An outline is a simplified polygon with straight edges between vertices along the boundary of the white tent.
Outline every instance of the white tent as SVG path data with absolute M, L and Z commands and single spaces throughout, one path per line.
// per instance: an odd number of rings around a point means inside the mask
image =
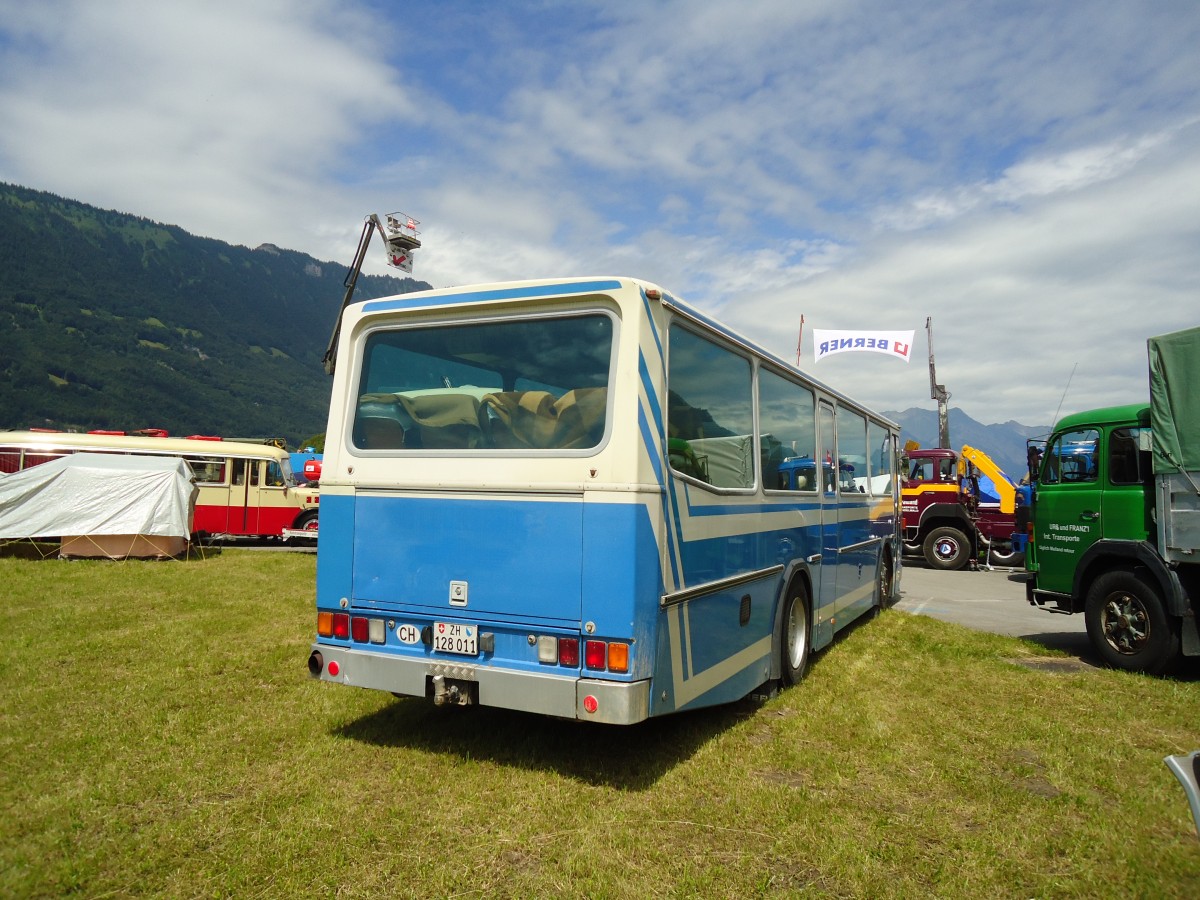
M 78 453 L 0 477 L 0 540 L 26 538 L 63 538 L 63 556 L 172 556 L 183 551 L 189 537 L 197 490 L 191 468 L 181 458 L 84 453 Z

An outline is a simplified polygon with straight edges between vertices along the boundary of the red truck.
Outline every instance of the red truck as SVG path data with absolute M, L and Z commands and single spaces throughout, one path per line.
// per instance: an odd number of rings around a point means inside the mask
M 1013 544 L 1016 508 L 1016 485 L 983 451 L 965 445 L 959 454 L 948 448 L 921 448 L 910 445 L 905 448 L 901 496 L 906 554 L 923 557 L 932 568 L 947 570 L 962 569 L 986 551 L 988 564 L 1017 567 L 1023 563 L 1023 554 L 1015 550 Z

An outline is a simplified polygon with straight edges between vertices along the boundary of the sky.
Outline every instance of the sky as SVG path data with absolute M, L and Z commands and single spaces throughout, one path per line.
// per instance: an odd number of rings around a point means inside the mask
M 200 4 L 149 0 L 0 0 L 0 180 L 152 219 L 235 244 L 271 243 L 349 266 L 366 215 L 401 211 L 421 221 L 413 276 L 438 287 L 527 278 L 628 275 L 653 281 L 794 364 L 804 317 L 801 369 L 878 410 L 931 409 L 926 322 L 932 325 L 937 380 L 950 392 L 950 403 L 981 422 L 1049 425 L 1058 413 L 1147 400 L 1146 337 L 1200 324 L 1200 3 L 1190 0 L 895 2 L 891 0 L 608 0 L 411 0 L 206 0 Z M 914 330 L 911 362 L 866 352 L 813 360 L 813 329 Z M 378 242 L 364 269 L 389 273 Z

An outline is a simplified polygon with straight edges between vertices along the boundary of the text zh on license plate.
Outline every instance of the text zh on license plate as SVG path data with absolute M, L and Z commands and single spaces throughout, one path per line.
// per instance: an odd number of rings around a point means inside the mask
M 473 656 L 478 654 L 477 637 L 477 626 L 458 623 L 435 622 L 433 626 L 433 650 L 448 653 Z

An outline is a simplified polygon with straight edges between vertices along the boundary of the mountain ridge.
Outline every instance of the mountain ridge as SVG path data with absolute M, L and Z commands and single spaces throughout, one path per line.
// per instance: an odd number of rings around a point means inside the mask
M 1029 426 L 1011 420 L 1005 423 L 986 425 L 974 419 L 957 406 L 949 410 L 948 420 L 952 449 L 960 450 L 962 446 L 968 445 L 983 451 L 1015 481 L 1019 481 L 1026 470 L 1026 441 L 1033 438 L 1046 437 L 1052 429 L 1048 426 Z M 912 439 L 923 447 L 936 447 L 939 443 L 937 411 L 913 407 L 902 411 L 887 411 L 883 414 L 901 426 L 901 444 Z
M 0 182 L 0 326 L 5 332 L 0 368 L 8 387 L 0 396 L 0 429 L 41 427 L 67 430 L 165 428 L 174 434 L 235 434 L 283 437 L 292 445 L 325 430 L 330 386 L 320 361 L 343 297 L 346 266 L 266 243 L 250 248 L 190 234 L 179 227 L 112 210 L 105 210 L 45 192 Z M 409 278 L 361 275 L 355 299 L 368 299 L 428 288 L 429 284 Z

